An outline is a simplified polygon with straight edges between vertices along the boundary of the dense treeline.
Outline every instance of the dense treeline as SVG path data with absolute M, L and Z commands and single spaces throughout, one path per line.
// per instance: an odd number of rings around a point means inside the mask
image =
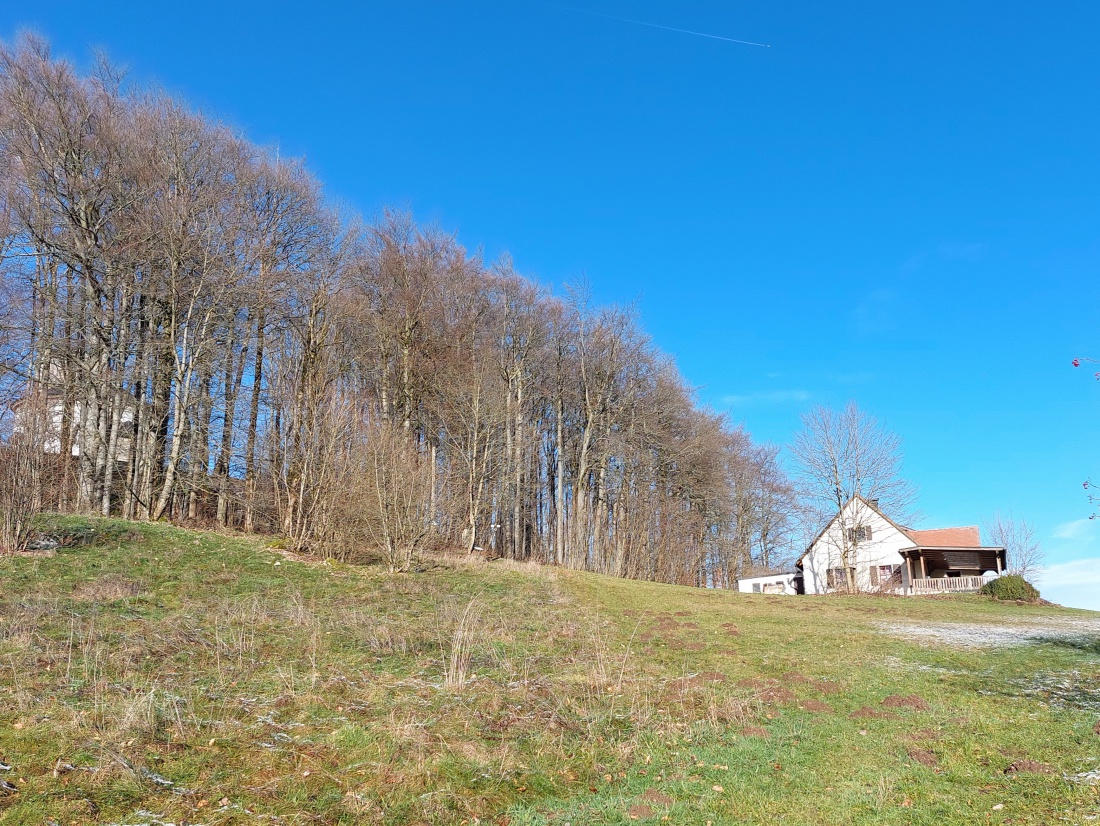
M 381 550 L 395 569 L 405 568 L 418 548 L 437 546 L 671 582 L 726 585 L 746 566 L 769 564 L 790 542 L 792 495 L 771 448 L 754 445 L 745 432 L 699 406 L 673 365 L 656 351 L 628 310 L 591 307 L 581 289 L 559 298 L 517 273 L 508 259 L 490 263 L 462 248 L 451 235 L 418 225 L 403 212 L 386 212 L 371 225 L 333 212 L 303 165 L 276 157 L 158 92 L 126 89 L 106 65 L 83 77 L 34 39 L 0 49 L 0 230 L 2 253 L 4 380 L 14 412 L 6 456 L 33 440 L 34 473 L 21 472 L 41 506 L 137 519 L 191 521 L 282 533 L 296 546 L 353 559 Z

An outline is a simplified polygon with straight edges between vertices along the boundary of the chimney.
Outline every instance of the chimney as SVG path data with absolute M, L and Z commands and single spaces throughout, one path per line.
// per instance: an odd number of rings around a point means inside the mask
M 877 511 L 879 510 L 879 499 L 877 498 L 867 500 L 868 505 Z

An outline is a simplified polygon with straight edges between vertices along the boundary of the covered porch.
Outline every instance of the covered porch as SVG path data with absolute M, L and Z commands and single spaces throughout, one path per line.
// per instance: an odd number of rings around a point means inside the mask
M 899 551 L 905 562 L 908 581 L 907 593 L 913 595 L 978 592 L 985 580 L 984 575 L 988 573 L 1000 575 L 1006 571 L 1006 556 L 1004 547 L 942 547 L 919 546 Z

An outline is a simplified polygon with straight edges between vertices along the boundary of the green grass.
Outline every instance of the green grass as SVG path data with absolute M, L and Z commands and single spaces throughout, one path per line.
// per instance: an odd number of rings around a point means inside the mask
M 1095 638 L 980 651 L 909 643 L 879 632 L 876 622 L 997 622 L 1074 612 L 1003 604 L 988 599 L 788 598 L 729 594 L 497 563 L 437 565 L 417 574 L 290 560 L 258 539 L 118 522 L 54 518 L 50 528 L 73 539 L 53 556 L 0 557 L 0 761 L 15 767 L 0 775 L 19 789 L 0 797 L 0 824 L 183 823 L 382 823 L 607 824 L 640 822 L 869 824 L 1092 823 L 1100 812 L 1100 789 L 1065 777 L 1100 768 L 1100 655 Z M 447 672 L 462 614 L 475 599 L 467 674 Z M 1050 773 L 1005 774 L 1007 766 L 1026 758 L 1048 766 Z M 883 698 L 916 694 L 927 709 L 883 707 Z M 864 707 L 890 716 L 850 717 Z

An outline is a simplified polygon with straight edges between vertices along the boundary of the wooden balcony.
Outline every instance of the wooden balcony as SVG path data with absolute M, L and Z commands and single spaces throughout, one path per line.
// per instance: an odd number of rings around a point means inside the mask
M 982 576 L 963 576 L 959 577 L 931 578 L 916 578 L 911 581 L 909 593 L 913 595 L 921 595 L 945 593 L 974 593 L 980 590 L 985 581 Z

